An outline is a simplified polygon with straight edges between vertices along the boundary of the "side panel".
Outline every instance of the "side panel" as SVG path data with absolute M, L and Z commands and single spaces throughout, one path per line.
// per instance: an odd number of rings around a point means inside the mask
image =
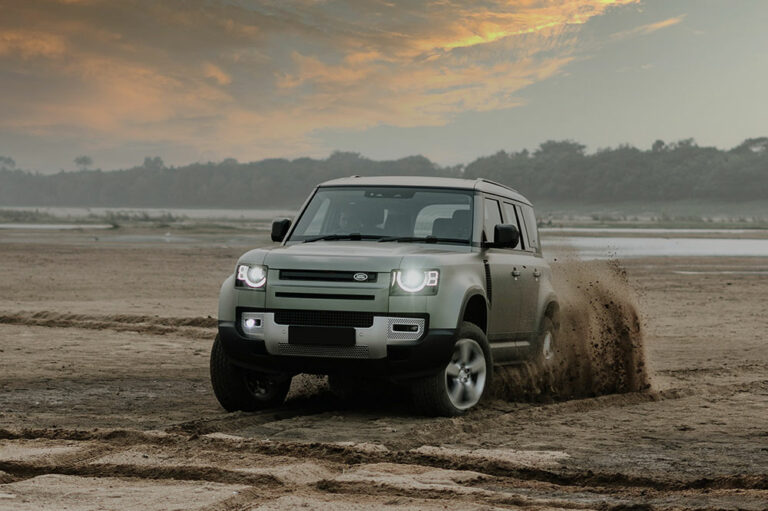
M 403 297 L 417 306 L 420 297 L 424 302 L 424 311 L 428 313 L 430 318 L 430 328 L 443 329 L 456 329 L 461 319 L 465 297 L 469 290 L 480 293 L 485 297 L 485 280 L 482 259 L 478 251 L 460 255 L 452 254 L 428 256 L 420 255 L 418 261 L 425 269 L 432 268 L 440 268 L 440 280 L 437 294 L 433 296 L 417 297 Z M 390 312 L 400 312 L 399 308 L 407 303 L 401 299 L 396 301 L 396 297 L 390 297 Z M 409 267 L 408 255 L 403 259 L 403 267 Z
M 219 296 L 218 313 L 218 321 L 235 321 L 235 317 L 236 313 L 235 308 L 235 293 L 236 291 L 234 287 L 235 276 L 232 274 L 222 284 Z
M 521 310 L 525 299 L 523 283 L 518 275 L 522 271 L 525 264 L 525 259 L 523 255 L 510 250 L 490 248 L 486 250 L 485 255 L 490 267 L 492 286 L 492 293 L 490 301 L 488 336 L 491 343 L 495 341 L 510 341 L 516 339 L 521 331 Z
M 543 260 L 539 267 L 541 274 L 539 282 L 539 294 L 535 309 L 535 313 L 532 318 L 535 323 L 535 330 L 531 337 L 529 347 L 520 354 L 524 357 L 530 357 L 534 355 L 539 348 L 537 335 L 542 321 L 547 308 L 553 302 L 559 304 L 558 299 L 551 281 L 551 269 Z
M 539 267 L 542 274 L 540 278 L 539 295 L 536 311 L 536 316 L 537 326 L 539 325 L 548 305 L 553 302 L 560 303 L 552 284 L 552 273 L 549 265 L 543 262 L 539 266 Z

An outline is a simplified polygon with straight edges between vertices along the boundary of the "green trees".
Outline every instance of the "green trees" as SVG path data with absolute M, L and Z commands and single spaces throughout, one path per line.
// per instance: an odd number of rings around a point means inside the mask
M 93 160 L 90 156 L 82 155 L 75 158 L 74 162 L 78 168 L 82 170 L 86 170 L 93 165 Z
M 651 200 L 655 201 L 693 199 L 744 200 L 768 199 L 768 137 L 748 140 L 729 151 L 699 146 L 691 139 L 669 144 L 659 140 L 646 152 L 627 145 L 599 150 L 592 154 L 586 154 L 582 145 L 569 141 L 545 142 L 532 155 L 526 152 L 512 153 L 500 152 L 492 156 L 480 158 L 466 166 L 465 177 L 488 177 L 516 188 L 533 199 L 581 201 L 597 203 L 633 200 Z
M 18 170 L 10 157 L 0 157 L 0 206 L 66 206 L 292 208 L 301 202 L 316 183 L 338 177 L 353 175 L 409 175 L 487 178 L 512 186 L 532 199 L 579 201 L 594 203 L 639 200 L 659 201 L 689 199 L 745 200 L 768 200 L 768 137 L 749 139 L 729 150 L 698 146 L 692 139 L 671 143 L 657 140 L 648 151 L 625 145 L 587 153 L 583 145 L 573 141 L 546 141 L 534 151 L 500 152 L 479 158 L 465 166 L 440 167 L 421 155 L 389 161 L 373 161 L 355 153 L 335 152 L 325 159 L 273 159 L 244 163 L 229 158 L 221 162 L 196 163 L 182 167 L 167 167 L 160 157 L 147 157 L 140 166 L 118 171 L 87 170 L 93 160 L 78 162 L 81 171 L 45 175 Z

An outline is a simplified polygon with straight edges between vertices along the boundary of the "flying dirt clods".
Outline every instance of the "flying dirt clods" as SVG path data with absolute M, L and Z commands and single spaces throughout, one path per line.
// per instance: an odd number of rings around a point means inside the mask
M 556 323 L 560 324 L 556 339 L 556 358 L 552 367 L 544 368 L 530 361 L 520 366 L 500 368 L 495 373 L 494 397 L 517 401 L 551 401 L 611 394 L 644 391 L 650 389 L 650 378 L 645 361 L 643 334 L 640 322 L 635 294 L 629 282 L 625 271 L 617 261 L 569 261 L 552 264 L 555 287 L 560 301 L 560 310 Z

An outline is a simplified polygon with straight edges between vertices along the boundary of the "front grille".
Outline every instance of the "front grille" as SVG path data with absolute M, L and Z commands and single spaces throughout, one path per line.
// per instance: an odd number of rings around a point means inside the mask
M 335 271 L 315 270 L 280 270 L 279 275 L 280 280 L 322 281 L 345 282 L 376 282 L 378 274 L 374 272 Z
M 375 295 L 351 294 L 327 293 L 313 293 L 291 292 L 276 292 L 275 297 L 290 298 L 317 299 L 330 300 L 375 300 Z
M 363 328 L 368 328 L 373 326 L 373 312 L 335 311 L 301 310 L 276 310 L 274 319 L 276 323 L 284 325 L 311 326 L 350 327 Z
M 296 345 L 285 343 L 278 343 L 278 352 L 282 355 L 320 357 L 337 358 L 349 358 L 362 359 L 369 358 L 369 351 L 367 346 L 318 346 Z

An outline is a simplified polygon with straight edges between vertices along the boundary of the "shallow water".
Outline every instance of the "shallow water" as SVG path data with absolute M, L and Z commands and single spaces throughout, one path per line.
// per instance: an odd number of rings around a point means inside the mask
M 67 230 L 90 229 L 110 229 L 114 227 L 110 224 L 42 224 L 20 223 L 0 223 L 0 229 L 15 230 Z
M 639 237 L 611 237 L 563 236 L 542 236 L 542 243 L 545 253 L 550 257 L 559 253 L 575 251 L 580 258 L 593 259 L 647 257 L 726 257 L 751 257 L 768 256 L 768 239 L 709 238 Z M 665 232 L 669 230 L 659 230 Z
M 296 214 L 296 210 L 250 209 L 222 209 L 164 208 L 145 208 L 95 207 L 89 208 L 67 207 L 2 207 L 0 209 L 20 211 L 36 211 L 58 217 L 71 218 L 85 218 L 91 215 L 104 216 L 109 213 L 134 215 L 138 216 L 146 214 L 150 217 L 157 217 L 168 214 L 174 217 L 201 220 L 205 219 L 212 220 L 271 220 L 278 217 L 292 217 Z
M 621 227 L 602 228 L 592 227 L 544 227 L 539 229 L 540 233 L 547 235 L 556 235 L 557 233 L 616 234 L 630 235 L 639 234 L 656 234 L 663 235 L 688 234 L 700 234 L 704 235 L 715 234 L 731 235 L 740 234 L 768 234 L 768 230 L 764 229 L 738 229 L 716 228 L 643 228 Z

